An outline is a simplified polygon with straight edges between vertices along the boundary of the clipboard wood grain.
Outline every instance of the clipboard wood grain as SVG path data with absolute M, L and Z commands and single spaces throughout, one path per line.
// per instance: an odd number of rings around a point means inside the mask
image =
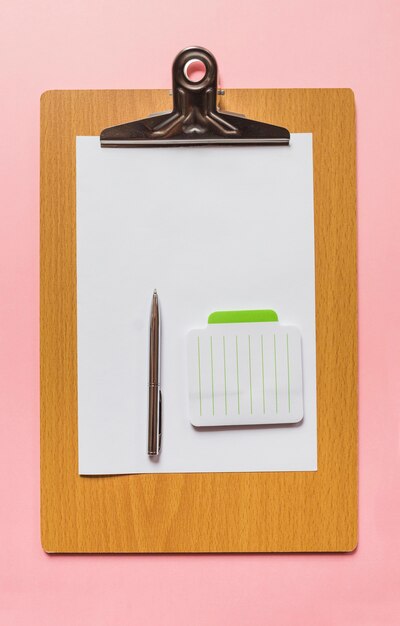
M 316 288 L 318 447 L 318 471 L 301 473 L 185 474 L 136 475 L 105 477 L 79 477 L 78 472 L 77 405 L 75 187 L 75 136 L 80 135 L 99 135 L 102 129 L 172 107 L 167 90 L 85 91 L 49 91 L 41 98 L 41 262 L 40 315 L 41 337 L 41 533 L 43 550 L 53 553 L 308 552 L 352 551 L 357 545 L 357 310 L 356 225 L 355 114 L 353 93 L 347 89 L 226 90 L 220 101 L 221 108 L 246 114 L 250 118 L 290 128 L 291 132 L 313 132 L 314 161 Z

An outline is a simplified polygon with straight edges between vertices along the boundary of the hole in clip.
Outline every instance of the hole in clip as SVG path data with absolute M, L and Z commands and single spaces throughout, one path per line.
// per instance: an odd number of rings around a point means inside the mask
M 206 74 L 206 67 L 202 60 L 196 59 L 190 59 L 185 65 L 183 69 L 183 73 L 187 80 L 193 83 L 198 83 L 203 80 Z

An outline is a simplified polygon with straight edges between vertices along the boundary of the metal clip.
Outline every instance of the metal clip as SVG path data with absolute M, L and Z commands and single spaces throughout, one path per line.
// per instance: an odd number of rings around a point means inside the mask
M 101 147 L 191 146 L 196 145 L 289 145 L 290 132 L 284 128 L 248 119 L 238 114 L 222 112 L 217 108 L 217 64 L 213 55 L 206 49 L 199 47 L 191 47 L 180 52 L 174 61 L 172 70 L 173 84 L 173 109 L 170 113 L 153 115 L 141 120 L 116 126 L 103 130 L 100 136 Z M 190 79 L 186 70 L 189 64 L 197 61 L 204 65 L 204 76 L 197 82 Z

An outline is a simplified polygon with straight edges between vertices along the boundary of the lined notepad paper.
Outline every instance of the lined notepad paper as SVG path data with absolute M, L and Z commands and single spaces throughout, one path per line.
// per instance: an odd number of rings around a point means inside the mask
M 190 419 L 192 424 L 196 426 L 293 423 L 303 419 L 303 395 L 301 341 L 301 335 L 297 328 L 269 322 L 265 323 L 212 324 L 206 328 L 192 331 L 188 336 L 189 391 Z

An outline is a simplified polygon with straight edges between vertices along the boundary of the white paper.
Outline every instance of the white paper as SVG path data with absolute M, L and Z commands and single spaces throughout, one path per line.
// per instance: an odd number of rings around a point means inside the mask
M 101 149 L 98 137 L 77 137 L 77 253 L 79 474 L 113 474 L 151 472 L 304 471 L 317 469 L 315 308 L 312 140 L 311 134 L 294 134 L 289 147 L 212 147 L 129 149 Z M 304 420 L 295 425 L 197 429 L 189 423 L 187 336 L 191 329 L 203 327 L 210 311 L 241 309 L 274 309 L 281 323 L 297 326 L 302 336 L 304 399 Z M 162 450 L 156 461 L 147 456 L 148 349 L 150 305 L 154 287 L 159 293 L 162 321 L 162 363 L 163 427 Z
M 266 323 L 243 323 L 211 324 L 205 328 L 190 331 L 188 339 L 189 406 L 191 424 L 198 427 L 213 426 L 297 423 L 303 418 L 303 394 L 301 346 L 301 337 L 297 328 L 290 326 L 283 326 L 278 323 L 268 322 Z

